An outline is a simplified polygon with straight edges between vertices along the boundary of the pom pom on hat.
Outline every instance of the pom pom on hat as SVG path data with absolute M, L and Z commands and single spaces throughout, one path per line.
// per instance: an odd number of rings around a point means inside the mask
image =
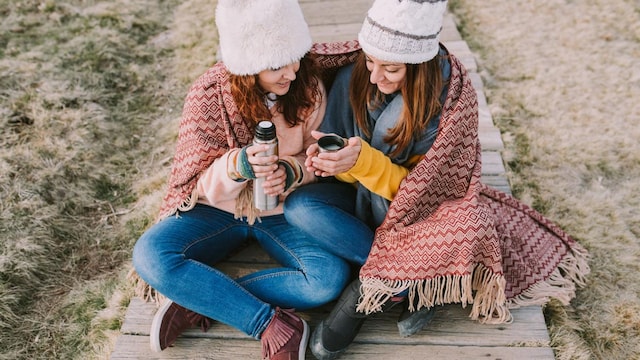
M 298 61 L 310 50 L 312 43 L 309 29 L 297 0 L 218 0 L 215 19 L 219 35 L 219 51 L 218 55 L 231 73 L 238 75 L 253 75 L 267 69 L 276 69 Z
M 413 64 L 425 62 L 435 57 L 439 50 L 439 35 L 442 29 L 443 19 L 447 4 L 447 0 L 376 0 L 369 10 L 358 37 L 359 42 L 364 52 L 378 59 L 385 61 Z

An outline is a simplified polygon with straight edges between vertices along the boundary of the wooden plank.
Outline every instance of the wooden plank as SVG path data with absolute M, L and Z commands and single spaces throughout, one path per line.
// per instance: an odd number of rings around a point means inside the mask
M 325 42 L 351 40 L 357 39 L 357 35 L 360 30 L 366 15 L 366 13 L 373 2 L 372 0 L 351 0 L 349 1 L 337 0 L 312 1 L 308 0 L 299 2 L 302 8 L 309 26 L 311 35 L 314 41 L 319 42 Z
M 351 24 L 356 23 L 361 26 L 366 16 L 368 10 L 373 2 L 373 0 L 351 0 L 347 1 L 341 0 L 325 0 L 321 1 L 317 1 L 299 2 L 306 20 L 309 26 L 324 25 L 328 25 Z
M 465 41 L 444 41 L 443 43 L 448 50 L 458 58 L 469 72 L 477 72 L 477 65 L 473 54 Z
M 505 170 L 502 158 L 500 153 L 495 151 L 482 151 L 482 174 L 493 175 L 500 175 L 505 173 Z
M 497 129 L 494 124 L 492 116 L 487 104 L 486 103 L 486 99 L 484 95 L 478 97 L 479 125 L 479 131 L 481 132 L 493 129 Z
M 438 307 L 435 318 L 425 329 L 409 338 L 400 337 L 395 324 L 400 312 L 399 307 L 380 315 L 376 314 L 367 320 L 353 343 L 341 358 L 347 360 L 445 358 L 452 359 L 475 359 L 482 358 L 505 359 L 555 359 L 540 306 L 535 306 L 512 310 L 514 320 L 512 324 L 485 325 L 472 321 L 468 318 L 470 307 L 464 309 L 458 303 Z M 129 306 L 111 359 L 254 359 L 260 356 L 260 342 L 233 328 L 217 322 L 205 333 L 196 328 L 187 330 L 176 342 L 175 346 L 160 353 L 150 351 L 148 333 L 157 306 L 134 298 Z M 500 132 L 494 125 L 474 56 L 458 32 L 452 14 L 446 14 L 441 39 L 450 51 L 459 57 L 469 72 L 478 96 L 479 116 L 479 135 L 483 151 L 483 164 L 482 179 L 484 183 L 507 193 L 511 193 L 500 152 L 503 148 Z M 355 40 L 365 15 L 373 0 L 299 0 L 315 41 Z M 217 265 L 232 276 L 239 276 L 268 267 L 278 266 L 254 241 L 239 251 L 230 259 Z M 333 302 L 320 308 L 301 313 L 312 329 L 328 314 L 335 302 Z M 314 358 L 307 350 L 307 359 Z
M 412 345 L 420 344 L 427 345 L 490 346 L 516 346 L 521 343 L 530 346 L 548 346 L 549 338 L 540 307 L 534 306 L 511 310 L 514 320 L 511 324 L 492 325 L 479 323 L 469 319 L 470 305 L 465 310 L 458 304 L 438 306 L 436 314 L 429 326 L 411 337 L 400 337 L 395 323 L 400 313 L 400 308 L 395 308 L 384 313 L 374 314 L 366 321 L 354 342 L 375 344 L 382 343 Z M 125 320 L 121 328 L 122 334 L 148 336 L 156 306 L 151 303 L 146 303 L 139 299 L 134 299 L 129 306 Z M 188 338 L 206 338 L 246 340 L 249 336 L 229 326 L 215 322 L 207 333 L 197 328 L 187 330 L 182 336 Z M 334 303 L 312 311 L 299 313 L 313 329 L 320 320 L 326 317 Z
M 222 360 L 235 359 L 260 359 L 261 349 L 260 341 L 254 340 L 210 339 L 178 338 L 173 347 L 168 348 L 161 352 L 154 352 L 150 349 L 148 337 L 128 335 L 122 335 L 117 340 L 114 351 L 112 353 L 110 359 L 115 360 L 147 359 L 151 360 L 155 359 L 160 360 L 177 359 L 181 360 L 188 359 L 218 359 Z M 311 354 L 309 359 L 313 358 Z
M 496 153 L 503 149 L 503 144 L 500 131 L 496 128 L 483 129 L 483 130 L 479 132 L 479 137 L 481 145 L 483 152 L 491 152 Z M 483 158 L 483 168 L 485 163 Z M 484 167 L 483 172 L 484 174 Z
M 315 42 L 321 42 L 344 41 L 357 39 L 357 35 L 362 24 L 360 23 L 351 23 L 349 24 L 327 25 L 318 25 L 310 26 L 310 30 L 312 37 Z
M 462 41 L 462 37 L 458 31 L 454 19 L 453 15 L 451 13 L 447 12 L 444 17 L 443 22 L 443 28 L 440 35 L 440 42 Z
M 549 348 L 528 346 L 516 347 L 492 347 L 470 346 L 374 344 L 354 343 L 348 349 L 340 358 L 347 360 L 361 360 L 384 359 L 423 360 L 427 358 L 437 359 L 442 358 L 460 360 L 484 358 L 491 359 L 509 359 L 532 360 L 553 359 L 553 350 Z M 173 359 L 210 359 L 214 360 L 243 359 L 258 359 L 260 355 L 260 342 L 255 340 L 178 338 L 174 347 L 167 349 L 160 353 L 155 353 L 149 349 L 147 338 L 140 336 L 123 335 L 117 340 L 116 349 L 111 355 L 111 360 L 150 359 L 166 360 Z M 306 359 L 314 359 L 309 349 L 306 355 Z
M 497 189 L 508 194 L 512 194 L 511 193 L 510 185 L 507 178 L 503 175 L 483 175 L 480 180 L 485 184 Z
M 471 79 L 473 85 L 477 92 L 483 96 L 484 98 L 484 94 L 483 92 L 484 88 L 482 79 L 478 73 L 474 72 L 470 72 L 469 75 Z
M 522 360 L 543 359 L 553 359 L 553 350 L 549 348 L 523 347 L 496 347 L 456 346 L 428 345 L 414 345 L 408 346 L 387 344 L 379 346 L 371 346 L 371 344 L 356 344 L 351 345 L 347 350 L 340 358 L 346 360 L 398 359 L 407 360 L 442 359 L 451 359 L 460 360 L 486 358 L 489 359 L 518 359 Z
M 366 321 L 352 345 L 342 358 L 347 359 L 383 359 L 390 354 L 395 358 L 408 359 L 415 358 L 428 351 L 430 355 L 441 354 L 456 358 L 478 358 L 479 354 L 499 358 L 511 358 L 517 356 L 527 359 L 553 359 L 553 351 L 548 347 L 549 339 L 540 307 L 528 307 L 512 310 L 514 321 L 510 324 L 490 325 L 480 324 L 468 319 L 470 308 L 464 309 L 459 305 L 437 306 L 437 312 L 432 322 L 425 329 L 411 337 L 406 338 L 398 335 L 395 322 L 401 310 L 397 308 L 382 314 L 375 314 Z M 156 310 L 155 305 L 135 298 L 131 303 L 121 330 L 123 334 L 118 339 L 111 359 L 235 359 L 256 358 L 260 350 L 260 343 L 237 330 L 225 325 L 215 322 L 210 330 L 205 333 L 195 328 L 187 331 L 177 340 L 175 346 L 160 353 L 150 351 L 148 333 L 153 314 Z M 300 313 L 308 322 L 312 330 L 330 310 L 331 306 L 326 306 L 317 311 Z
M 340 41 L 357 39 L 357 35 L 361 28 L 367 12 L 373 1 L 371 0 L 352 0 L 348 1 L 338 0 L 326 0 L 322 1 L 306 0 L 300 2 L 313 39 L 318 42 Z M 442 31 L 440 37 L 440 41 L 445 42 L 457 42 L 451 46 L 455 47 L 462 39 L 458 31 L 452 14 L 447 13 L 444 18 Z

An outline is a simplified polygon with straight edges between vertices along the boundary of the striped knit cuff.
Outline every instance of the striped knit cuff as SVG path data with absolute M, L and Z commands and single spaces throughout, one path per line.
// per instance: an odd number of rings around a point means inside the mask
M 286 172 L 285 191 L 286 191 L 293 187 L 300 185 L 303 179 L 303 174 L 302 167 L 295 161 L 290 161 L 281 159 L 277 162 L 284 167 Z M 293 164 L 290 162 L 296 162 Z
M 227 173 L 229 178 L 237 182 L 242 182 L 247 180 L 248 178 L 243 175 L 243 172 L 239 171 L 242 161 L 242 154 L 244 153 L 244 160 L 249 166 L 249 171 L 253 174 L 252 168 L 248 162 L 245 149 L 244 148 L 239 150 L 237 149 L 231 154 L 229 156 L 227 164 Z
M 236 163 L 236 171 L 245 179 L 255 179 L 256 177 L 254 173 L 251 165 L 248 160 L 248 157 L 246 151 L 247 147 L 246 146 L 241 149 L 238 155 Z

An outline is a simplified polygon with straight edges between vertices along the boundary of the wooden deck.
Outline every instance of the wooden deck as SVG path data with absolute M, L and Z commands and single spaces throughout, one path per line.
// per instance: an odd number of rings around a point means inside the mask
M 549 344 L 549 338 L 541 308 L 537 306 L 513 310 L 514 323 L 503 325 L 482 325 L 468 319 L 470 308 L 462 309 L 458 304 L 439 307 L 432 323 L 425 329 L 409 338 L 403 338 L 398 335 L 396 322 L 400 309 L 393 309 L 388 313 L 375 315 L 367 321 L 352 345 L 341 358 L 346 360 L 411 359 L 554 359 L 554 353 Z M 160 353 L 152 352 L 149 347 L 149 331 L 156 306 L 134 298 L 129 307 L 111 358 L 115 360 L 132 359 L 260 359 L 260 342 L 228 326 L 216 323 L 205 334 L 198 329 L 192 329 L 183 334 L 176 342 L 175 346 Z M 481 78 L 477 73 L 476 60 L 465 42 L 461 39 L 451 15 L 446 15 L 442 40 L 451 52 L 461 59 L 471 74 L 478 94 L 480 117 L 480 135 L 483 151 L 483 182 L 510 193 L 501 156 L 502 142 L 499 131 L 495 127 L 484 96 Z M 359 30 L 365 14 L 373 0 L 299 0 L 315 41 L 345 40 L 354 38 Z M 221 268 L 233 276 L 239 276 L 260 268 L 272 266 L 272 261 L 256 246 L 249 246 L 225 263 L 221 264 Z M 299 314 L 308 321 L 312 329 L 331 309 L 332 303 L 322 308 Z M 313 355 L 307 350 L 307 359 L 314 359 Z

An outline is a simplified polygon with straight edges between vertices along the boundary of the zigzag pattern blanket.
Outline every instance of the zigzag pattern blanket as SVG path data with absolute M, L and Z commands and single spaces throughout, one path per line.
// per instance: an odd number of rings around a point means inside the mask
M 586 250 L 554 224 L 533 209 L 510 196 L 481 183 L 481 153 L 478 131 L 477 97 L 467 72 L 456 57 L 451 55 L 451 80 L 441 119 L 439 133 L 432 147 L 405 179 L 392 203 L 385 219 L 376 231 L 374 243 L 368 259 L 360 271 L 362 297 L 357 310 L 368 313 L 380 311 L 383 303 L 391 296 L 408 289 L 411 309 L 450 303 L 473 304 L 470 317 L 485 323 L 500 323 L 512 321 L 509 308 L 534 304 L 543 304 L 553 296 L 566 304 L 574 297 L 576 285 L 583 285 L 585 275 L 589 272 Z
M 228 72 L 223 63 L 217 63 L 209 69 L 193 83 L 185 99 L 177 142 L 171 172 L 168 183 L 168 190 L 163 199 L 157 220 L 192 209 L 197 201 L 196 185 L 201 173 L 211 165 L 215 159 L 221 156 L 230 149 L 244 146 L 250 143 L 253 137 L 250 127 L 240 115 L 235 101 L 232 95 Z M 345 42 L 323 43 L 313 44 L 310 52 L 324 72 L 325 81 L 330 81 L 332 76 L 339 67 L 354 62 L 359 53 L 360 48 L 357 41 L 347 41 Z M 163 297 L 142 280 L 132 267 L 128 277 L 135 287 L 135 294 L 146 300 L 159 301 Z
M 510 196 L 480 184 L 481 167 L 480 150 L 477 134 L 477 100 L 466 71 L 452 56 L 452 79 L 440 126 L 441 133 L 423 161 L 409 174 L 393 202 L 385 220 L 376 233 L 376 238 L 369 259 L 361 271 L 364 295 L 359 307 L 361 311 L 377 311 L 387 297 L 408 288 L 418 307 L 449 303 L 473 304 L 471 318 L 487 322 L 504 322 L 510 319 L 508 308 L 524 305 L 545 303 L 549 297 L 556 297 L 566 304 L 574 295 L 576 284 L 581 286 L 588 271 L 587 252 L 562 230 L 533 210 Z M 182 122 L 167 193 L 164 198 L 158 219 L 189 209 L 196 203 L 192 192 L 200 173 L 229 148 L 249 144 L 252 134 L 238 113 L 224 66 L 217 64 L 195 82 L 185 100 Z M 358 41 L 336 43 L 314 44 L 312 51 L 323 69 L 332 69 L 353 62 L 358 54 Z M 158 300 L 157 294 L 132 271 L 130 277 L 136 286 L 136 293 L 144 298 Z
M 232 148 L 238 148 L 248 144 L 254 139 L 250 127 L 241 116 L 232 95 L 228 72 L 223 63 L 217 63 L 195 81 L 185 99 L 176 149 L 169 181 L 169 187 L 160 209 L 159 220 L 180 211 L 187 211 L 194 206 L 197 199 L 194 189 L 200 174 L 212 164 L 214 160 Z M 314 43 L 310 51 L 322 70 L 329 73 L 341 66 L 353 62 L 358 53 L 359 46 L 356 40 L 345 42 L 323 43 Z

